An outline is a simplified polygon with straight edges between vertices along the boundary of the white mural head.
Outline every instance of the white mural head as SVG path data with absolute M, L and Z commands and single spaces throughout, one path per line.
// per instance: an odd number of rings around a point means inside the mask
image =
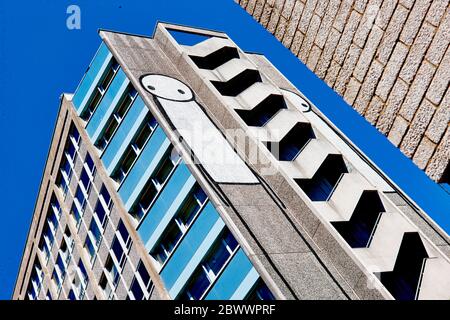
M 311 108 L 310 104 L 302 97 L 297 93 L 288 90 L 282 89 L 283 94 L 285 98 L 286 98 L 296 107 L 302 112 L 308 112 L 312 109 Z
M 179 80 L 168 76 L 156 74 L 149 74 L 141 77 L 141 84 L 145 89 L 147 91 L 153 95 L 159 98 L 167 100 L 183 102 L 193 100 L 194 96 L 192 90 L 185 84 Z

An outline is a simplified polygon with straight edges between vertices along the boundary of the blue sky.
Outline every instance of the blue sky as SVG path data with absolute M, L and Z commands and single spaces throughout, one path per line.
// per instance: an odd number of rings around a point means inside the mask
M 73 92 L 100 43 L 97 28 L 111 29 L 126 32 L 151 35 L 157 20 L 221 30 L 228 33 L 236 43 L 246 50 L 264 53 L 273 63 L 384 170 L 449 233 L 450 219 L 446 217 L 450 207 L 449 195 L 432 182 L 381 135 L 340 99 L 279 43 L 236 4 L 231 0 L 185 1 L 132 1 L 103 0 L 91 1 L 35 0 L 24 4 L 17 1 L 0 1 L 0 140 L 2 179 L 0 186 L 1 213 L 0 234 L 0 299 L 8 299 L 11 295 L 31 219 L 58 108 L 59 97 L 62 92 Z M 66 28 L 66 9 L 72 3 L 81 7 L 81 30 L 70 30 Z

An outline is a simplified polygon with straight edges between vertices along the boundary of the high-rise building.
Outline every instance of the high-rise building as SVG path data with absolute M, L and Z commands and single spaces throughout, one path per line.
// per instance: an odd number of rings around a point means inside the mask
M 101 30 L 102 43 L 74 94 L 62 94 L 59 113 L 13 297 L 17 299 L 328 299 L 450 299 L 449 237 L 429 215 L 418 207 L 262 55 L 243 52 L 225 33 L 159 23 L 152 38 Z

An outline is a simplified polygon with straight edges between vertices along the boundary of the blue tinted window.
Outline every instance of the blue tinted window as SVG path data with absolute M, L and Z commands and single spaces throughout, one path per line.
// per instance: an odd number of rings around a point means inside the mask
M 105 225 L 106 219 L 106 213 L 104 208 L 100 201 L 97 201 L 95 212 L 99 220 L 103 227 Z
M 77 224 L 78 226 L 78 224 L 81 220 L 81 214 L 78 209 L 78 208 L 74 202 L 71 209 L 71 214 L 74 218 Z
M 104 209 L 110 209 L 112 205 L 111 199 L 110 195 L 105 186 L 102 186 L 101 190 L 100 191 L 100 196 L 104 199 L 106 206 L 109 207 Z
M 91 173 L 94 173 L 95 171 L 95 166 L 93 161 L 90 155 L 89 154 L 88 152 L 86 156 L 85 162 L 87 165 Z
M 132 283 L 130 290 L 133 294 L 135 300 L 143 300 L 144 296 L 144 292 L 143 292 L 141 287 L 136 279 L 136 277 Z
M 57 266 L 61 274 L 61 277 L 64 277 L 65 273 L 66 269 L 65 271 L 65 266 L 62 258 L 61 255 L 58 255 L 56 262 L 56 266 Z
M 129 247 L 131 243 L 129 234 L 125 226 L 122 221 L 120 221 L 118 226 L 118 230 L 122 239 L 125 244 Z
M 90 255 L 91 259 L 93 259 L 95 255 L 95 248 L 89 236 L 87 236 L 85 242 L 85 246 L 88 251 Z
M 194 274 L 194 275 L 191 283 L 189 287 L 189 290 L 182 294 L 181 299 L 198 300 L 202 297 L 203 294 L 209 286 L 210 282 L 205 273 L 200 270 Z
M 86 283 L 88 279 L 88 275 L 83 263 L 82 264 L 81 258 L 78 265 L 78 266 L 81 273 L 83 277 L 83 279 Z
M 97 224 L 93 218 L 91 221 L 90 227 L 89 229 L 93 236 L 96 241 L 96 244 L 97 246 L 101 239 L 101 233 L 100 229 L 99 229 Z
M 75 194 L 75 198 L 79 203 L 82 211 L 84 211 L 86 204 L 86 199 L 83 192 L 82 191 L 80 187 L 78 187 Z
M 68 298 L 70 300 L 77 300 L 77 296 L 76 298 L 74 291 L 71 289 L 69 293 Z
M 91 184 L 90 178 L 86 170 L 86 169 L 83 168 L 82 172 L 80 176 L 80 179 L 87 193 L 89 191 Z

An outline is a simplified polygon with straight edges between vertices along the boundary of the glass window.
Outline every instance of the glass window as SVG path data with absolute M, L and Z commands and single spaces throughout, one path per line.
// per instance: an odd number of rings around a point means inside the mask
M 82 112 L 81 117 L 83 120 L 88 121 L 91 117 L 95 110 L 99 104 L 104 94 L 112 82 L 115 75 L 119 69 L 119 65 L 113 57 L 106 72 L 99 83 L 90 100 L 86 109 Z
M 164 184 L 173 168 L 174 168 L 174 162 L 173 164 L 171 160 L 168 156 L 164 158 L 164 162 L 159 166 L 158 170 L 153 179 L 155 181 L 156 185 L 160 186 Z
M 100 150 L 104 150 L 108 144 L 119 125 L 119 123 L 114 119 L 113 119 L 106 125 L 106 129 L 104 130 L 103 134 L 95 144 Z
M 142 150 L 152 131 L 152 128 L 146 123 L 142 129 L 139 132 L 135 140 L 134 145 L 136 151 L 140 151 Z
M 99 199 L 96 204 L 95 210 L 94 213 L 97 217 L 100 223 L 103 228 L 105 227 L 107 221 L 107 217 L 103 204 L 102 204 Z
M 203 190 L 196 184 L 184 202 L 181 208 L 177 214 L 176 219 L 177 223 L 182 227 L 187 228 L 190 224 L 202 205 L 206 202 L 207 197 Z
M 81 216 L 82 216 L 80 211 L 79 211 L 78 207 L 74 201 L 71 208 L 71 215 L 74 219 L 76 222 L 77 227 L 81 221 Z
M 138 131 L 138 132 L 126 150 L 124 154 L 119 163 L 118 168 L 114 172 L 112 176 L 113 179 L 120 184 L 128 173 L 133 165 L 136 159 L 144 147 L 146 143 L 151 135 L 157 124 L 155 119 L 149 114 L 144 121 L 143 125 Z
M 106 212 L 107 210 L 108 212 L 111 208 L 113 204 L 109 193 L 104 185 L 103 185 L 100 191 L 99 198 L 104 201 L 103 202 L 105 207 Z
M 130 288 L 130 290 L 132 293 L 135 300 L 143 300 L 144 298 L 144 293 L 139 283 L 135 277 Z
M 133 102 L 137 94 L 136 90 L 131 87 L 127 91 L 124 97 L 114 112 L 108 120 L 107 124 L 105 125 L 105 129 L 95 144 L 100 150 L 103 150 L 109 142 L 113 136 L 120 124 Z
M 86 198 L 80 186 L 78 186 L 78 187 L 75 194 L 75 198 L 79 205 L 82 212 L 84 212 L 87 202 Z
M 81 277 L 84 283 L 87 283 L 89 279 L 88 280 L 88 275 L 85 267 L 84 266 L 84 265 L 81 260 L 80 258 L 78 265 L 78 270 L 80 271 Z
M 179 227 L 173 222 L 172 222 L 166 230 L 164 235 L 157 245 L 153 251 L 152 249 L 151 255 L 162 265 L 166 261 L 168 257 L 172 252 L 174 248 L 183 234 Z
M 70 231 L 68 227 L 66 225 L 66 228 L 64 232 L 64 238 L 68 246 L 70 252 L 73 252 L 73 250 L 75 243 L 74 239 L 73 239 Z
M 95 246 L 99 246 L 98 245 L 101 240 L 102 236 L 102 234 L 94 218 L 93 220 L 92 218 L 89 229 L 91 235 L 95 241 Z
M 92 242 L 91 238 L 88 236 L 86 236 L 85 243 L 85 245 L 84 245 L 89 254 L 91 258 L 91 262 L 93 260 L 96 254 L 96 249 L 93 243 Z
M 54 194 L 52 194 L 51 201 L 50 205 L 54 212 L 57 218 L 59 219 L 61 215 L 61 208 L 58 201 L 57 200 Z
M 210 281 L 204 272 L 198 270 L 193 276 L 188 290 L 187 290 L 180 294 L 181 299 L 186 300 L 200 300 L 210 284 Z
M 50 249 L 48 245 L 46 240 L 45 239 L 43 235 L 39 243 L 39 248 L 43 255 L 46 260 L 49 258 L 50 253 Z
M 147 289 L 149 289 L 152 283 L 150 276 L 147 271 L 147 270 L 142 262 L 143 261 L 140 261 L 138 266 L 137 271 L 144 285 Z
M 155 248 L 151 253 L 154 259 L 160 263 L 160 265 L 164 264 L 167 259 L 173 251 L 175 247 L 192 223 L 193 219 L 207 200 L 207 196 L 198 184 L 195 185 L 187 196 L 174 218 L 169 224 Z
M 88 121 L 91 117 L 96 108 L 100 102 L 100 101 L 102 97 L 102 93 L 100 90 L 96 89 L 95 91 L 94 89 L 94 94 L 89 103 L 88 106 L 85 111 L 81 114 L 81 118 L 86 121 Z
M 95 169 L 95 165 L 93 160 L 91 156 L 87 152 L 85 160 L 86 165 L 90 172 L 93 177 L 96 170 Z
M 71 141 L 68 141 L 67 144 L 65 153 L 68 158 L 69 159 L 73 162 L 71 163 L 75 163 L 76 151 L 76 149 L 74 145 Z
M 118 70 L 119 69 L 119 65 L 115 59 L 116 58 L 112 58 L 108 70 L 106 74 L 103 78 L 99 86 L 103 91 L 107 90 L 107 89 L 111 83 L 114 76 Z
M 204 259 L 197 268 L 187 285 L 180 294 L 181 299 L 185 299 L 198 300 L 202 298 L 208 288 L 215 280 L 220 272 L 224 267 L 231 256 L 238 246 L 238 244 L 234 237 L 227 228 L 222 235 L 217 239 Z
M 142 218 L 149 208 L 151 204 L 156 196 L 157 192 L 156 188 L 152 182 L 153 181 L 149 180 L 143 190 L 139 198 L 139 202 L 134 207 L 131 211 L 131 212 L 138 221 Z
M 76 300 L 77 300 L 77 298 L 73 290 L 71 289 L 69 292 L 68 296 L 68 300 L 73 300 L 71 301 Z
M 211 281 L 214 281 L 220 271 L 225 264 L 225 263 L 234 251 L 238 245 L 237 241 L 231 233 L 227 230 L 212 250 L 212 251 L 208 256 L 203 263 L 203 268 Z
M 114 114 L 117 120 L 121 121 L 130 107 L 135 97 L 131 95 L 132 93 L 133 92 L 137 92 L 133 89 L 134 90 L 129 89 L 128 93 L 125 96 L 117 108 L 115 114 Z
M 112 282 L 115 287 L 118 283 L 120 277 L 118 269 L 113 260 L 111 257 L 112 256 L 109 256 L 106 262 L 105 267 L 107 271 L 108 271 Z
M 70 163 L 66 157 L 63 157 L 60 168 L 60 171 L 58 175 L 56 183 L 60 187 L 62 191 L 64 196 L 67 194 L 68 188 L 72 175 L 72 167 Z
M 144 121 L 144 124 L 134 139 L 133 148 L 134 148 L 136 152 L 140 152 L 143 149 L 151 134 L 153 132 L 157 125 L 156 119 L 150 114 L 149 113 Z
M 72 123 L 70 130 L 70 131 L 69 135 L 71 139 L 74 144 L 74 145 L 79 146 L 80 136 L 80 135 L 74 124 Z
M 117 170 L 113 173 L 112 177 L 116 182 L 120 184 L 124 179 L 130 170 L 137 156 L 136 152 L 134 151 L 132 147 L 128 147 L 123 157 Z
M 52 278 L 54 282 L 58 292 L 60 288 L 61 286 L 61 279 L 60 279 L 58 274 L 56 270 L 57 269 L 55 269 L 52 274 Z
M 131 242 L 132 244 L 131 238 L 126 228 L 126 227 L 122 221 L 121 219 L 118 225 L 118 229 L 117 229 L 123 242 L 124 243 L 126 248 L 129 249 L 131 246 Z
M 113 291 L 107 279 L 105 274 L 103 273 L 100 280 L 99 284 L 103 291 L 106 298 L 107 299 L 112 300 L 114 299 L 113 292 Z
M 58 218 L 55 213 L 52 207 L 53 206 L 50 206 L 47 219 L 48 225 L 49 225 L 51 229 L 53 234 L 57 234 L 56 233 L 58 226 Z
M 43 234 L 43 238 L 46 245 L 44 246 L 48 247 L 49 254 L 54 241 L 54 235 L 48 224 L 46 224 L 44 228 Z
M 85 189 L 87 193 L 89 193 L 91 185 L 91 180 L 85 168 L 83 168 L 83 169 L 80 176 L 80 180 Z
M 126 261 L 126 256 L 121 244 L 120 245 L 120 241 L 115 237 L 113 240 L 111 248 L 114 254 L 117 261 L 118 261 L 120 269 L 121 267 L 122 269 Z
M 58 175 L 56 183 L 61 190 L 64 197 L 67 195 L 68 187 L 68 183 L 66 179 L 62 173 L 60 172 Z

